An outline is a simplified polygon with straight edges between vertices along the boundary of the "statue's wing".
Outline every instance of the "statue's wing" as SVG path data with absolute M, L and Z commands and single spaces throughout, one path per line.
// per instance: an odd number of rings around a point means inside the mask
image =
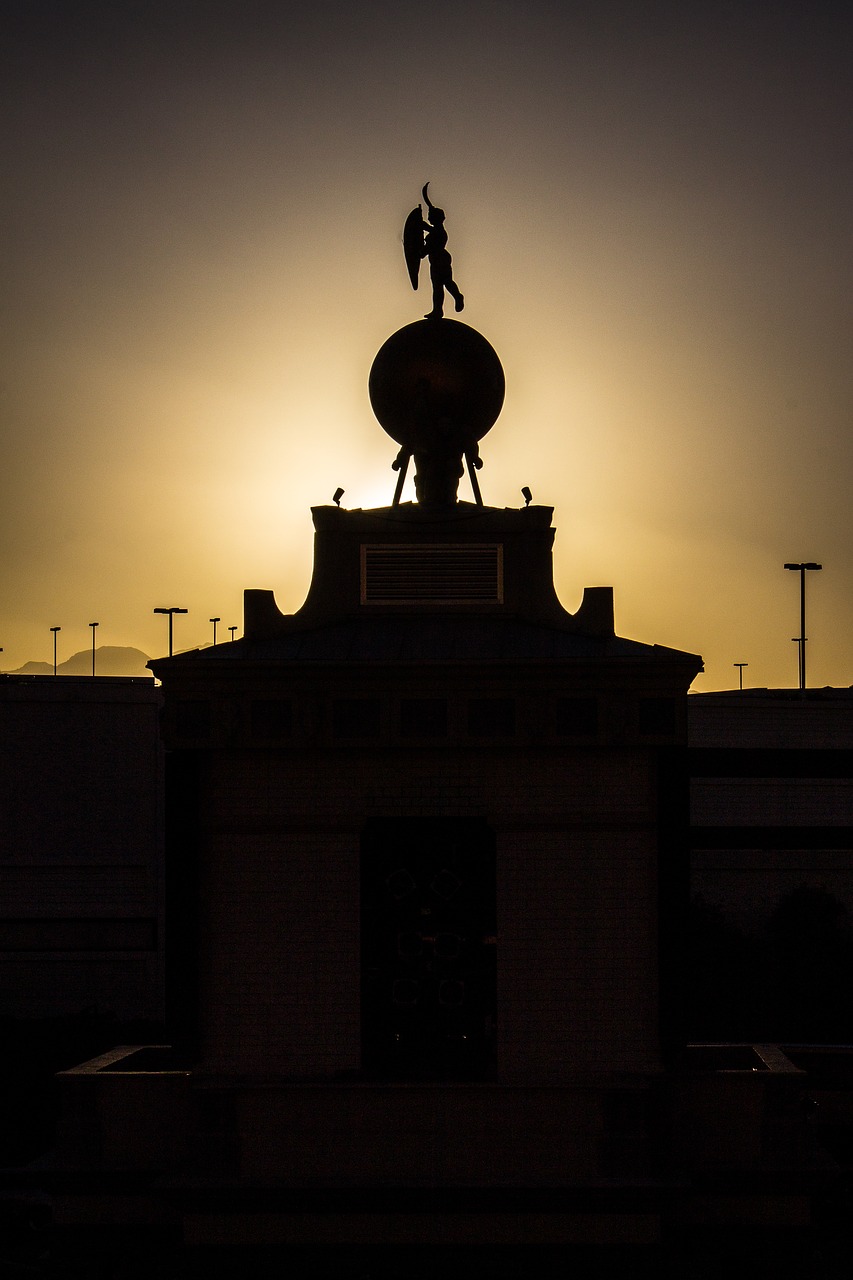
M 411 211 L 406 220 L 403 232 L 403 246 L 406 265 L 413 289 L 418 289 L 419 266 L 423 255 L 423 247 L 424 243 L 422 210 L 420 204 Z

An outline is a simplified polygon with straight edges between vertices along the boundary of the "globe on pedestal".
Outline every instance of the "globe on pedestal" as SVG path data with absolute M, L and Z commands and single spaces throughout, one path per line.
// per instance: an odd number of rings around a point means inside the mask
M 454 503 L 464 455 L 477 456 L 477 442 L 488 432 L 500 413 L 505 393 L 504 373 L 496 352 L 480 333 L 456 320 L 420 320 L 397 331 L 383 344 L 373 362 L 369 379 L 369 396 L 375 416 L 387 434 L 402 446 L 402 453 L 415 455 L 418 501 L 428 506 Z

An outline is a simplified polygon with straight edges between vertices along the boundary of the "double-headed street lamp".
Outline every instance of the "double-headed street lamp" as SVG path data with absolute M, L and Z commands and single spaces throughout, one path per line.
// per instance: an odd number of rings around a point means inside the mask
M 61 627 L 51 627 L 50 630 L 54 632 L 54 677 L 56 674 L 56 632 L 61 631 Z
M 784 568 L 788 570 L 800 572 L 800 636 L 793 638 L 799 649 L 799 687 L 801 691 L 806 689 L 806 640 L 805 582 L 807 571 L 818 571 L 822 569 L 822 565 L 814 562 L 798 562 L 794 563 L 785 563 Z
M 96 650 L 95 645 L 96 629 L 100 624 L 97 622 L 90 622 L 89 625 L 92 630 L 92 677 L 95 677 L 95 672 Z
M 152 611 L 156 614 L 168 615 L 169 620 L 168 631 L 168 656 L 173 657 L 173 616 L 176 614 L 187 614 L 189 609 L 177 607 L 157 607 Z

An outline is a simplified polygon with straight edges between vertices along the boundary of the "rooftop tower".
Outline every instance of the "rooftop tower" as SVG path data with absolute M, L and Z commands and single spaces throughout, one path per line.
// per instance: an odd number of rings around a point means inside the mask
M 183 1176 L 194 1205 L 209 1192 L 237 1239 L 262 1229 L 276 1239 L 477 1242 L 647 1237 L 658 1219 L 601 1189 L 610 1177 L 647 1179 L 652 1159 L 647 1100 L 678 1037 L 677 942 L 687 878 L 686 693 L 702 662 L 694 655 L 616 636 L 610 587 L 588 587 L 575 614 L 564 609 L 553 587 L 551 507 L 531 504 L 512 510 L 483 504 L 479 445 L 501 412 L 505 378 L 496 352 L 477 330 L 443 315 L 445 292 L 463 309 L 446 246 L 445 216 L 424 190 L 426 220 L 419 204 L 406 221 L 404 247 L 412 281 L 427 258 L 434 297 L 430 314 L 391 335 L 374 359 L 368 390 L 378 422 L 399 446 L 391 505 L 367 511 L 315 506 L 314 574 L 303 607 L 285 615 L 270 590 L 247 590 L 242 639 L 151 662 L 165 698 L 171 1006 L 175 1035 L 191 1062 L 188 1090 L 205 1105 L 185 1110 L 186 1152 L 170 1183 L 173 1205 Z M 403 479 L 413 461 L 417 502 L 401 502 Z M 560 1212 L 541 1218 L 542 1196 L 559 1195 Z M 457 496 L 466 470 L 473 500 Z

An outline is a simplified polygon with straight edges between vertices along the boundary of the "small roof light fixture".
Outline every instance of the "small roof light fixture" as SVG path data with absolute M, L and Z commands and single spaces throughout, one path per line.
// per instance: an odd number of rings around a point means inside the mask
M 804 692 L 806 686 L 806 658 L 805 591 L 806 571 L 818 571 L 822 569 L 822 565 L 814 562 L 793 562 L 783 564 L 786 570 L 798 571 L 800 575 L 800 636 L 794 639 L 798 642 L 799 650 L 799 689 Z
M 529 506 L 532 500 L 532 494 L 531 489 L 527 486 L 521 487 L 521 493 L 525 501 L 525 506 Z
M 339 487 L 335 491 L 333 497 L 333 501 L 336 506 L 340 507 L 340 501 L 346 491 L 343 488 Z
M 168 639 L 169 647 L 169 657 L 173 656 L 173 614 L 187 614 L 189 609 L 177 607 L 157 607 L 152 611 L 156 614 L 161 614 L 168 615 L 169 621 Z

